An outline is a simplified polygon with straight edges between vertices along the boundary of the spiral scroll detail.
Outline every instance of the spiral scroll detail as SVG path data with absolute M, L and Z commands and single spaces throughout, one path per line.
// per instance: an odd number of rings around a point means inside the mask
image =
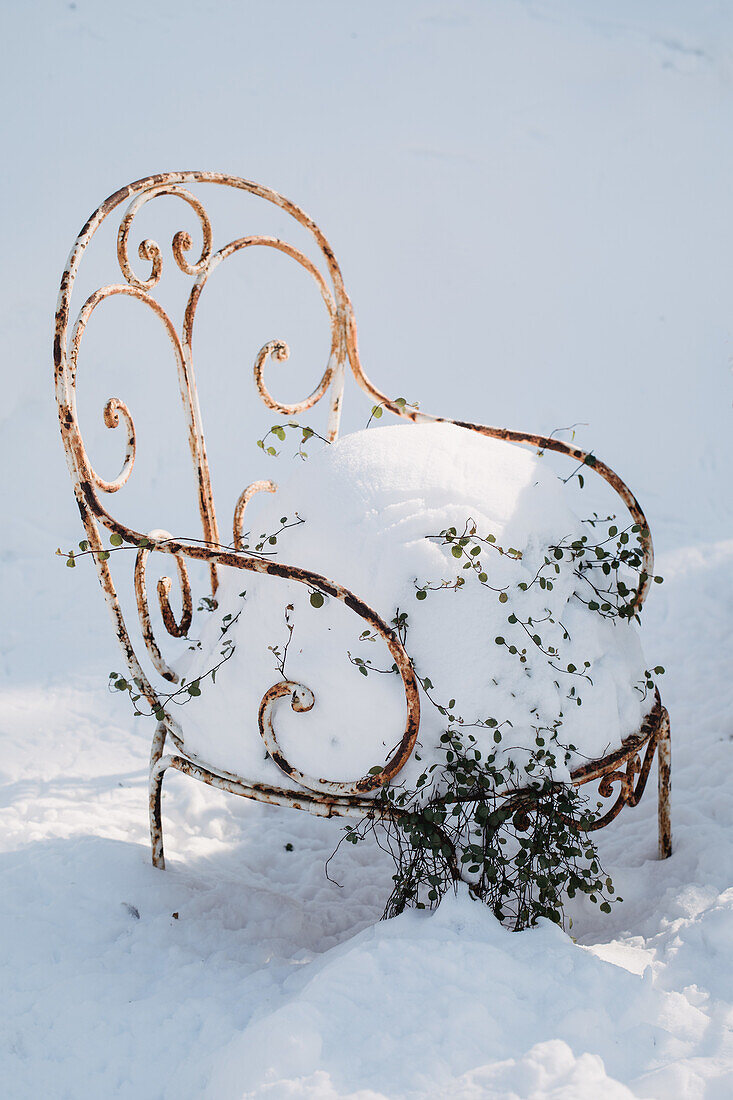
M 209 217 L 202 203 L 189 191 L 182 187 L 173 185 L 152 188 L 137 195 L 129 205 L 119 227 L 117 246 L 117 253 L 121 271 L 129 285 L 140 290 L 150 290 L 159 282 L 162 272 L 162 252 L 157 242 L 145 238 L 137 248 L 140 258 L 151 263 L 151 272 L 147 279 L 141 279 L 133 272 L 129 258 L 129 238 L 133 222 L 140 209 L 152 199 L 165 195 L 173 196 L 183 199 L 196 213 L 202 230 L 203 240 L 201 255 L 196 263 L 190 264 L 183 254 L 192 248 L 192 239 L 187 231 L 178 231 L 173 238 L 172 245 L 173 256 L 179 269 L 188 275 L 197 275 L 203 270 L 211 255 L 212 231 Z
M 146 565 L 150 550 L 145 547 L 140 547 L 136 556 L 134 574 L 135 592 L 141 629 L 146 647 L 152 661 L 158 672 L 167 680 L 174 683 L 179 682 L 179 677 L 164 660 L 154 635 L 147 596 L 146 577 Z M 171 636 L 179 638 L 186 636 L 192 621 L 192 603 L 190 583 L 185 558 L 180 553 L 173 553 L 177 568 L 182 598 L 182 613 L 180 622 L 176 622 L 169 600 L 169 596 L 172 586 L 172 579 L 166 576 L 159 579 L 157 589 L 160 610 L 166 630 Z M 167 539 L 172 538 L 168 532 L 157 530 L 150 533 L 151 539 Z
M 276 493 L 277 489 L 277 484 L 269 480 L 260 480 L 250 484 L 240 496 L 235 507 L 233 522 L 233 544 L 236 550 L 243 549 L 242 536 L 242 529 L 245 509 L 251 498 L 260 492 Z

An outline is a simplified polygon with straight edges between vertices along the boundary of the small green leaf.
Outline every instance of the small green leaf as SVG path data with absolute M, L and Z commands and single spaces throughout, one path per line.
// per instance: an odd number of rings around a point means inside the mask
M 121 546 L 123 543 L 123 539 L 121 535 L 117 532 L 113 532 L 110 537 L 110 542 L 112 546 Z
M 311 605 L 315 608 L 319 608 L 323 606 L 324 602 L 324 596 L 321 592 L 313 591 L 310 595 L 310 601 Z

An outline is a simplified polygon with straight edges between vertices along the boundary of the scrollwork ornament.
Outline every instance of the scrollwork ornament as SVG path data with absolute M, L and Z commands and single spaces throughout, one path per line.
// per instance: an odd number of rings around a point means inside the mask
M 301 401 L 288 404 L 278 401 L 269 391 L 264 381 L 264 368 L 269 358 L 282 363 L 289 359 L 290 351 L 288 344 L 282 340 L 269 340 L 257 354 L 254 367 L 254 378 L 259 395 L 266 406 L 282 416 L 293 416 L 316 405 L 326 393 L 333 381 L 335 390 L 333 401 L 334 408 L 339 408 L 343 386 L 343 370 L 346 353 L 343 312 L 338 305 L 322 274 L 310 258 L 297 248 L 277 238 L 261 236 L 251 236 L 234 240 L 212 255 L 209 261 L 197 276 L 186 307 L 182 332 L 182 343 L 190 356 L 192 346 L 194 322 L 199 299 L 208 279 L 218 266 L 233 255 L 251 248 L 263 248 L 275 250 L 294 260 L 314 280 L 327 311 L 331 332 L 331 342 L 329 356 L 323 375 L 310 395 Z M 335 439 L 336 429 L 328 436 Z
M 619 797 L 626 801 L 630 801 L 634 788 L 634 780 L 641 767 L 638 755 L 634 755 L 627 760 L 626 771 L 612 771 L 602 777 L 598 789 L 600 796 L 606 799 L 613 797 L 613 788 L 615 784 L 620 783 Z
M 162 321 L 175 353 L 180 376 L 185 372 L 183 352 L 178 335 L 172 322 L 162 306 L 144 290 L 124 284 L 105 286 L 94 292 L 82 306 L 72 331 L 70 344 L 69 369 L 75 387 L 80 346 L 91 315 L 100 304 L 110 298 L 118 296 L 131 297 L 143 302 Z M 86 466 L 87 475 L 96 487 L 106 493 L 114 493 L 125 485 L 133 470 L 136 456 L 136 436 L 133 419 L 128 406 L 119 398 L 113 397 L 106 402 L 103 414 L 105 426 L 113 430 L 120 425 L 120 416 L 124 420 L 126 429 L 126 444 L 122 467 L 116 478 L 110 481 L 101 477 L 92 466 L 79 435 L 80 453 Z
M 117 398 L 110 398 L 105 405 L 103 414 L 104 422 L 107 428 L 114 429 L 118 427 L 120 422 L 120 415 L 124 419 L 126 430 L 126 445 L 121 471 L 113 481 L 107 481 L 103 479 L 93 470 L 91 472 L 96 486 L 105 493 L 114 493 L 123 487 L 129 478 L 134 466 L 136 454 L 136 439 L 133 419 L 127 406 L 123 401 Z
M 292 765 L 285 756 L 278 741 L 273 722 L 274 713 L 279 700 L 289 697 L 291 709 L 296 713 L 306 713 L 312 710 L 315 703 L 313 692 L 306 686 L 293 681 L 285 680 L 272 686 L 262 699 L 259 710 L 259 724 L 261 736 L 270 757 L 283 773 L 306 789 L 323 794 L 341 796 L 361 794 L 383 785 L 388 779 L 388 764 L 381 772 L 353 781 L 339 782 L 311 776 Z
M 156 669 L 167 680 L 176 684 L 180 678 L 163 658 L 155 637 L 151 622 L 146 583 L 146 567 L 150 549 L 140 546 L 137 551 L 134 570 L 134 584 L 141 630 L 147 650 Z M 182 613 L 180 622 L 176 622 L 169 600 L 172 584 L 171 578 L 166 576 L 159 579 L 157 585 L 157 592 L 160 610 L 166 630 L 172 636 L 178 638 L 185 637 L 190 629 L 193 613 L 190 582 L 184 557 L 179 553 L 172 553 L 176 563 L 182 599 Z M 151 540 L 166 540 L 172 537 L 167 531 L 156 530 L 149 533 Z
M 264 367 L 269 358 L 284 363 L 289 358 L 290 352 L 289 346 L 282 341 L 274 340 L 265 344 L 256 357 L 254 368 L 254 379 L 259 395 L 266 406 L 282 416 L 294 416 L 312 407 L 320 401 L 330 384 L 333 372 L 333 357 L 331 358 L 317 387 L 308 397 L 299 402 L 291 404 L 285 404 L 278 401 L 271 395 L 264 382 Z
M 129 238 L 133 222 L 140 209 L 153 199 L 165 195 L 181 198 L 193 209 L 199 220 L 203 237 L 202 251 L 196 263 L 189 263 L 184 254 L 192 249 L 192 239 L 188 231 L 180 230 L 174 236 L 172 242 L 172 252 L 178 268 L 188 276 L 195 276 L 203 271 L 211 255 L 212 241 L 212 232 L 210 219 L 202 203 L 188 190 L 176 185 L 151 188 L 137 195 L 129 205 L 118 228 L 117 253 L 121 271 L 128 284 L 140 290 L 151 290 L 161 279 L 163 262 L 161 249 L 157 242 L 145 238 L 139 245 L 138 256 L 152 264 L 151 271 L 147 279 L 139 278 L 132 269 L 129 258 Z
M 233 521 L 233 544 L 236 550 L 243 550 L 243 524 L 245 509 L 250 500 L 259 492 L 275 493 L 277 489 L 277 484 L 269 480 L 260 480 L 250 484 L 241 494 L 235 506 Z

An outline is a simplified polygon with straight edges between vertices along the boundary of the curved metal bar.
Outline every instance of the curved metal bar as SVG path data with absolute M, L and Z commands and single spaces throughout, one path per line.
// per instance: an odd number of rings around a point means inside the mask
M 156 642 L 150 616 L 146 583 L 146 564 L 151 549 L 139 546 L 136 556 L 134 571 L 134 585 L 141 629 L 146 648 L 157 671 L 169 682 L 177 683 L 180 679 L 165 661 Z M 174 554 L 182 595 L 182 614 L 180 623 L 177 623 L 169 602 L 169 596 L 172 586 L 172 579 L 166 576 L 159 579 L 157 583 L 157 591 L 161 613 L 167 632 L 172 636 L 179 638 L 184 637 L 187 633 L 192 621 L 192 604 L 190 583 L 184 557 L 180 554 Z M 165 531 L 157 530 L 150 533 L 150 540 L 170 539 L 170 535 Z
M 657 746 L 663 742 L 668 725 L 668 716 L 657 689 L 654 704 L 638 732 L 626 738 L 619 748 L 574 770 L 570 777 L 570 783 L 577 788 L 591 782 L 598 782 L 598 794 L 605 800 L 613 797 L 615 785 L 620 784 L 619 792 L 612 806 L 582 831 L 592 832 L 604 827 L 614 819 L 625 805 L 637 806 L 643 794 Z M 527 787 L 507 794 L 506 806 L 515 814 L 515 825 L 520 832 L 529 828 L 529 816 L 536 804 L 537 794 Z M 577 822 L 559 815 L 564 822 L 574 828 L 578 828 Z M 640 762 L 640 753 L 646 747 L 644 761 Z M 671 844 L 667 855 L 671 854 Z
M 375 387 L 364 372 L 359 358 L 356 324 L 351 310 L 347 327 L 347 352 L 351 368 L 357 383 L 376 403 L 381 405 L 398 417 L 419 423 L 448 423 L 485 436 L 510 442 L 514 442 L 561 453 L 594 470 L 610 485 L 621 498 L 635 523 L 640 526 L 640 541 L 643 557 L 643 571 L 633 604 L 637 611 L 641 610 L 652 582 L 654 566 L 654 550 L 649 526 L 640 504 L 629 488 L 611 468 L 591 454 L 561 440 L 536 434 L 494 427 L 432 415 L 404 406 L 398 405 Z
M 294 404 L 283 404 L 272 397 L 264 382 L 263 374 L 266 361 L 270 357 L 282 362 L 289 358 L 289 347 L 284 341 L 274 340 L 266 343 L 255 358 L 254 376 L 259 395 L 267 407 L 284 416 L 292 416 L 314 406 L 323 396 L 332 382 L 337 364 L 342 367 L 345 359 L 345 348 L 341 334 L 340 315 L 333 297 L 320 271 L 304 253 L 278 238 L 262 236 L 250 236 L 232 241 L 213 255 L 196 280 L 190 294 L 185 313 L 182 332 L 184 349 L 191 350 L 196 309 L 203 289 L 209 277 L 219 264 L 232 255 L 250 247 L 267 247 L 281 252 L 293 259 L 314 279 L 327 309 L 331 328 L 331 347 L 327 366 L 319 383 L 308 397 Z
M 91 315 L 101 302 L 118 295 L 132 297 L 144 303 L 163 323 L 174 350 L 181 395 L 187 422 L 190 449 L 196 466 L 199 507 L 205 539 L 216 545 L 219 540 L 201 419 L 191 365 L 174 325 L 164 308 L 143 289 L 135 285 L 113 284 L 101 288 L 90 295 L 80 311 L 72 332 L 69 359 L 72 404 L 67 422 L 62 421 L 62 434 L 67 445 L 67 456 L 71 455 L 72 470 L 79 464 L 79 476 L 89 478 L 95 486 L 106 492 L 112 492 L 121 487 L 129 478 L 134 460 L 134 431 L 129 411 L 118 399 L 112 399 L 108 406 L 114 403 L 127 413 L 129 427 L 128 450 L 131 454 L 130 461 L 127 456 L 122 471 L 114 483 L 106 482 L 95 473 L 88 459 L 76 418 L 75 393 L 78 354 L 82 338 Z M 216 572 L 212 568 L 212 595 L 216 592 L 217 583 Z
M 157 583 L 157 591 L 161 613 L 167 631 L 172 637 L 181 638 L 187 637 L 192 621 L 192 610 L 191 589 L 186 566 L 183 558 L 176 556 L 176 562 L 182 595 L 182 609 L 181 622 L 177 623 L 169 602 L 169 597 L 172 586 L 172 579 L 166 576 L 159 579 Z
M 250 484 L 239 497 L 235 507 L 233 521 L 233 544 L 236 550 L 242 550 L 242 538 L 244 513 L 247 505 L 254 495 L 260 492 L 276 493 L 277 489 L 276 483 L 268 480 L 260 480 Z
M 90 317 L 99 304 L 109 298 L 120 295 L 131 297 L 143 302 L 163 323 L 176 355 L 178 363 L 182 364 L 183 354 L 179 338 L 174 326 L 166 312 L 155 299 L 151 298 L 144 290 L 124 284 L 117 284 L 103 287 L 94 292 L 83 305 L 72 330 L 69 357 L 69 367 L 75 388 L 78 365 L 78 352 Z M 127 429 L 126 451 L 121 472 L 113 482 L 107 482 L 98 475 L 89 461 L 76 421 L 74 400 L 74 423 L 77 448 L 74 457 L 81 460 L 81 465 L 95 486 L 108 493 L 117 491 L 126 483 L 133 469 L 136 451 L 136 441 L 133 419 L 126 404 L 118 398 L 109 398 L 104 409 L 104 420 L 107 428 L 116 428 L 119 424 L 119 414 L 122 413 Z
M 92 471 L 95 483 L 100 490 L 107 493 L 114 493 L 125 485 L 133 469 L 136 456 L 136 443 L 134 423 L 128 408 L 124 402 L 117 398 L 110 398 L 105 405 L 103 414 L 105 426 L 111 429 L 118 428 L 121 414 L 125 422 L 126 430 L 126 444 L 121 471 L 113 481 L 106 481 L 97 475 L 96 471 Z
M 246 782 L 228 773 L 216 771 L 208 766 L 182 755 L 164 755 L 165 729 L 159 725 L 152 743 L 149 782 L 150 829 L 153 865 L 161 869 L 165 868 L 161 807 L 163 779 L 166 771 L 171 768 L 223 791 L 270 804 L 304 810 L 321 817 L 368 817 L 399 822 L 409 811 L 377 803 L 372 798 L 356 797 L 325 797 L 305 791 L 297 793 L 264 784 Z M 459 881 L 461 877 L 453 845 L 446 835 L 436 826 L 449 852 L 448 863 L 453 881 Z
M 269 357 L 283 363 L 290 355 L 289 346 L 284 342 L 275 340 L 265 344 L 256 357 L 254 368 L 254 380 L 260 396 L 266 406 L 282 416 L 293 416 L 314 406 L 323 396 L 331 382 L 334 369 L 334 353 L 331 354 L 327 367 L 321 380 L 316 388 L 308 397 L 297 403 L 286 405 L 275 400 L 269 392 L 264 382 L 264 367 Z
M 261 702 L 258 715 L 260 734 L 271 758 L 283 772 L 300 785 L 315 792 L 341 795 L 356 794 L 364 790 L 364 780 L 349 782 L 337 782 L 311 776 L 290 764 L 281 749 L 273 725 L 273 717 L 278 700 L 289 696 L 292 710 L 297 713 L 309 712 L 316 702 L 312 691 L 305 686 L 293 681 L 281 681 L 267 691 Z
M 146 280 L 139 279 L 131 269 L 128 252 L 128 241 L 134 218 L 141 208 L 153 199 L 166 195 L 183 199 L 197 214 L 202 229 L 203 241 L 201 256 L 195 264 L 189 264 L 184 255 L 192 246 L 191 236 L 185 230 L 175 233 L 172 243 L 172 251 L 178 267 L 186 274 L 195 275 L 204 267 L 211 253 L 212 234 L 210 221 L 205 209 L 199 200 L 185 188 L 175 185 L 164 185 L 149 189 L 136 196 L 130 204 L 121 222 L 118 233 L 117 252 L 120 268 L 128 284 L 142 290 L 150 290 L 159 282 L 162 272 L 162 252 L 157 242 L 147 239 L 139 243 L 138 256 L 152 264 L 151 274 Z
M 607 812 L 594 820 L 586 831 L 595 831 L 610 823 L 625 805 L 636 806 L 642 797 L 660 737 L 663 731 L 666 711 L 662 706 L 659 691 L 656 689 L 654 705 L 642 724 L 640 731 L 625 740 L 620 749 L 608 754 L 600 761 L 590 762 L 572 773 L 571 782 L 578 787 L 590 782 L 598 782 L 598 793 L 604 800 L 613 797 L 613 786 L 620 785 L 617 799 Z M 640 758 L 641 751 L 645 748 L 643 763 Z
M 609 770 L 617 769 L 638 755 L 651 738 L 657 736 L 664 719 L 664 711 L 659 690 L 655 689 L 654 703 L 648 714 L 644 719 L 638 732 L 627 737 L 619 748 L 607 754 L 599 761 L 591 761 L 574 770 L 571 775 L 571 781 L 576 787 L 598 780 Z M 643 777 L 645 782 L 648 771 L 647 767 Z

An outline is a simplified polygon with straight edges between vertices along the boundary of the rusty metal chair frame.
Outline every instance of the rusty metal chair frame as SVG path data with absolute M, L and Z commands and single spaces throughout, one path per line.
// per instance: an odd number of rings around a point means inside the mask
M 151 552 L 169 555 L 176 569 L 182 597 L 182 616 L 177 622 L 168 598 L 173 584 L 167 576 L 158 581 L 157 594 L 165 630 L 173 637 L 185 637 L 192 623 L 193 609 L 187 561 L 205 562 L 209 567 L 211 598 L 215 598 L 221 567 L 263 573 L 295 581 L 342 602 L 384 640 L 402 679 L 406 710 L 405 725 L 396 749 L 378 773 L 343 782 L 308 777 L 285 758 L 277 739 L 273 718 L 279 701 L 288 698 L 294 711 L 310 711 L 315 699 L 309 688 L 285 679 L 273 685 L 262 699 L 258 716 L 259 731 L 269 755 L 296 788 L 268 786 L 213 767 L 187 751 L 182 727 L 165 708 L 152 740 L 149 779 L 150 827 L 153 865 L 164 868 L 161 810 L 162 780 L 169 767 L 233 794 L 330 817 L 376 815 L 398 819 L 401 811 L 375 802 L 372 795 L 395 777 L 413 752 L 420 725 L 420 695 L 411 661 L 395 632 L 358 596 L 324 576 L 245 551 L 241 541 L 246 504 L 259 491 L 276 491 L 272 482 L 260 481 L 245 487 L 235 506 L 230 545 L 220 540 L 194 375 L 192 345 L 196 309 L 211 272 L 230 256 L 248 247 L 275 249 L 293 259 L 315 280 L 330 319 L 331 351 L 321 379 L 308 398 L 288 405 L 274 399 L 264 381 L 267 361 L 288 359 L 290 349 L 280 340 L 268 341 L 255 356 L 254 381 L 264 405 L 285 418 L 297 415 L 329 395 L 328 440 L 337 438 L 347 365 L 356 382 L 372 401 L 402 419 L 419 423 L 446 422 L 486 436 L 557 452 L 590 466 L 613 487 L 642 531 L 644 567 L 635 602 L 641 609 L 653 574 L 653 549 L 646 519 L 632 492 L 610 468 L 577 447 L 555 438 L 432 416 L 390 399 L 369 380 L 361 366 L 353 311 L 334 253 L 319 228 L 300 208 L 276 192 L 249 181 L 219 173 L 181 172 L 145 177 L 115 192 L 91 215 L 76 239 L 62 277 L 56 316 L 54 347 L 55 383 L 61 432 L 75 495 L 98 576 L 129 671 L 153 710 L 162 707 L 160 697 L 134 648 L 117 595 L 102 538 L 103 530 L 136 549 L 134 581 L 140 629 L 149 661 L 166 682 L 176 683 L 179 677 L 165 662 L 152 628 L 146 586 L 146 563 Z M 197 486 L 203 539 L 174 538 L 161 531 L 146 533 L 122 525 L 107 511 L 102 498 L 123 488 L 134 468 L 137 440 L 130 410 L 120 398 L 110 397 L 103 409 L 104 425 L 113 430 L 124 424 L 126 444 L 121 473 L 110 482 L 97 475 L 83 444 L 76 408 L 77 358 L 87 323 L 100 302 L 117 295 L 133 297 L 150 309 L 163 325 L 173 347 Z M 642 796 L 656 751 L 658 758 L 659 858 L 670 856 L 670 717 L 657 693 L 653 708 L 641 728 L 614 751 L 577 769 L 571 776 L 574 786 L 596 782 L 601 799 L 616 799 L 591 827 L 599 829 L 615 818 L 624 805 L 636 805 Z M 143 205 L 160 196 L 178 197 L 195 213 L 204 239 L 199 258 L 191 262 L 192 237 L 183 229 L 172 240 L 172 260 L 192 281 L 180 333 L 153 293 L 163 273 L 163 250 L 150 238 L 139 243 L 138 256 L 151 265 L 147 278 L 134 273 L 128 253 L 134 218 Z M 301 250 L 273 236 L 243 236 L 214 251 L 211 222 L 204 206 L 189 187 L 203 184 L 246 191 L 286 211 L 313 237 L 327 275 Z M 92 238 L 104 220 L 122 209 L 117 238 L 117 258 L 122 278 L 91 293 L 71 324 L 71 299 L 80 263 Z M 168 737 L 177 751 L 165 754 Z

